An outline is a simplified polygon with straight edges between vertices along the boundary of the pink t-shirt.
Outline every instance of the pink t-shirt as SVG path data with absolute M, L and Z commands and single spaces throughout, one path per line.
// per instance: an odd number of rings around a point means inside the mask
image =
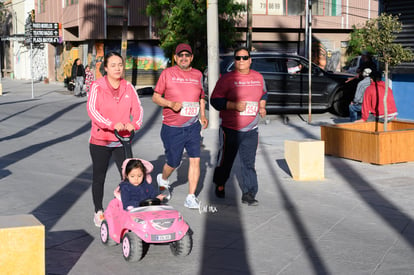
M 177 65 L 164 70 L 161 74 L 154 90 L 157 93 L 164 96 L 165 99 L 176 102 L 187 103 L 187 105 L 191 105 L 194 110 L 194 104 L 199 103 L 202 97 L 204 100 L 205 94 L 202 85 L 202 74 L 199 70 L 192 68 L 188 71 L 183 71 Z M 193 115 L 189 114 L 185 115 L 181 112 L 175 112 L 169 108 L 163 108 L 163 123 L 169 126 L 181 127 L 190 125 L 198 120 L 198 113 Z
M 247 113 L 241 113 L 235 110 L 220 110 L 220 118 L 222 119 L 221 126 L 235 130 L 247 131 L 257 127 L 259 119 L 258 117 L 259 103 L 262 98 L 267 92 L 264 83 L 263 76 L 259 73 L 251 69 L 248 74 L 242 74 L 235 71 L 224 74 L 218 81 L 213 91 L 211 98 L 224 98 L 230 101 L 238 102 L 239 101 L 247 101 L 249 112 Z

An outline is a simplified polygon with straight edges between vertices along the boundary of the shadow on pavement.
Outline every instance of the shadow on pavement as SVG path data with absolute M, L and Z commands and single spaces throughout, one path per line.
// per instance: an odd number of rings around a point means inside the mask
M 397 233 L 414 249 L 414 236 L 409 234 L 405 234 L 405 231 L 408 230 L 409 225 L 414 223 L 412 218 L 399 209 L 399 207 L 394 204 L 379 192 L 361 175 L 349 165 L 345 161 L 341 161 L 341 159 L 335 158 L 325 158 L 330 161 L 336 172 L 339 175 L 346 181 L 353 190 L 362 200 L 368 206 L 391 228 Z M 292 125 L 288 125 L 303 133 L 308 137 L 314 139 L 319 139 L 319 138 L 303 129 Z M 404 225 L 396 221 L 395 215 L 398 215 L 398 219 L 405 221 Z M 352 174 L 352 178 L 348 177 Z

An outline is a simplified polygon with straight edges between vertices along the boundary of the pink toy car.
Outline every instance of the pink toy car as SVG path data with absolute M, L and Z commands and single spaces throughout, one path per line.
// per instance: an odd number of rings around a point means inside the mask
M 122 250 L 125 261 L 134 262 L 141 260 L 144 255 L 145 247 L 151 243 L 169 243 L 172 253 L 177 256 L 187 256 L 192 251 L 192 238 L 190 232 L 189 226 L 184 220 L 181 214 L 171 206 L 167 205 L 160 205 L 159 199 L 150 199 L 143 202 L 148 206 L 136 207 L 129 211 L 124 210 L 121 202 L 118 198 L 114 198 L 109 204 L 104 213 L 105 220 L 101 223 L 100 234 L 102 243 L 109 246 L 115 245 L 122 242 Z

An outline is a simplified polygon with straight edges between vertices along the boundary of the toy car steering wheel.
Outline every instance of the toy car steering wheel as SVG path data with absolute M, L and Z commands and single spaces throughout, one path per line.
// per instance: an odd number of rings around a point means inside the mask
M 161 205 L 161 200 L 157 198 L 149 198 L 151 199 L 147 199 L 140 202 L 139 206 L 144 206 L 157 205 Z

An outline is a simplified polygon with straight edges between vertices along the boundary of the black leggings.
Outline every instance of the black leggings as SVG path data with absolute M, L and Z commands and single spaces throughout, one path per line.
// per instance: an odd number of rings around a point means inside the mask
M 95 212 L 99 211 L 104 209 L 102 204 L 103 204 L 104 186 L 107 170 L 112 156 L 117 166 L 117 167 L 122 179 L 121 171 L 121 167 L 123 162 L 125 158 L 124 147 L 109 147 L 90 144 L 90 153 L 92 161 L 93 171 L 92 196 L 95 209 Z

